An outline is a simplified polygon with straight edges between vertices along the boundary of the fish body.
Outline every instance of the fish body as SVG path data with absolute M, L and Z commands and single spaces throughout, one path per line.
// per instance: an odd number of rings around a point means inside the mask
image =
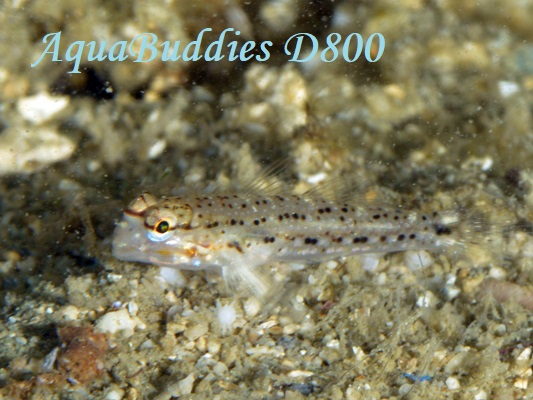
M 143 193 L 126 208 L 123 218 L 115 230 L 113 241 L 113 255 L 122 260 L 150 263 L 159 266 L 198 270 L 220 268 L 225 276 L 244 281 L 257 292 L 263 292 L 264 284 L 255 272 L 259 266 L 279 261 L 284 262 L 294 261 L 308 263 L 365 253 L 384 253 L 412 250 L 439 250 L 456 242 L 455 229 L 460 216 L 456 213 L 420 212 L 365 204 L 359 205 L 333 201 L 313 196 L 248 194 L 244 195 L 224 195 L 165 197 L 158 199 L 149 193 Z

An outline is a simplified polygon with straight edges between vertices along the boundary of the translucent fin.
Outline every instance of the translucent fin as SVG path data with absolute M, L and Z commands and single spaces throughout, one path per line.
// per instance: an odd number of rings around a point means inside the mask
M 474 247 L 487 249 L 496 254 L 503 252 L 503 244 L 504 234 L 510 230 L 516 229 L 516 224 L 513 220 L 512 216 L 506 212 L 507 210 L 502 207 L 497 207 L 497 212 L 482 211 L 481 209 L 460 207 L 454 210 L 444 211 L 439 212 L 439 220 L 443 230 L 450 230 L 450 235 L 443 235 L 441 244 L 444 248 L 453 246 L 455 250 L 465 250 Z
M 285 158 L 274 163 L 267 168 L 262 170 L 259 174 L 241 188 L 242 194 L 254 195 L 261 194 L 259 195 L 271 196 L 287 194 L 291 192 L 291 191 L 287 184 L 290 180 L 290 164 L 291 160 L 289 158 Z
M 326 198 L 332 200 L 341 201 L 348 200 L 353 202 L 355 195 L 353 195 L 355 191 L 352 191 L 352 196 L 347 192 L 351 189 L 356 189 L 350 185 L 349 185 L 348 181 L 340 177 L 334 179 L 329 178 L 325 181 L 310 189 L 303 193 L 302 196 L 312 197 L 317 198 L 317 197 Z
M 222 275 L 224 280 L 232 292 L 241 293 L 252 294 L 261 299 L 265 299 L 272 288 L 272 281 L 260 265 L 254 265 L 249 261 L 245 264 L 241 262 L 237 261 L 229 265 L 222 267 Z
M 399 205 L 397 193 L 391 191 L 383 188 L 369 188 L 362 190 L 360 186 L 356 181 L 338 176 L 333 178 L 329 178 L 312 188 L 303 193 L 302 196 L 317 198 L 324 198 L 335 201 L 339 203 L 345 203 L 354 204 L 362 207 L 387 208 L 397 208 Z

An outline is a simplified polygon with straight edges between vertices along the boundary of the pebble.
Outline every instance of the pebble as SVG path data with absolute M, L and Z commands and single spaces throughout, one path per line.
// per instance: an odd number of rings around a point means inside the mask
M 408 251 L 404 253 L 404 260 L 408 268 L 413 271 L 424 269 L 431 267 L 434 263 L 434 259 L 429 252 L 421 250 L 423 251 Z
M 70 138 L 58 134 L 55 129 L 48 126 L 37 127 L 13 126 L 4 130 L 0 138 L 0 175 L 5 175 L 15 173 L 25 174 L 35 172 L 51 164 L 68 159 L 74 152 L 76 148 L 75 144 Z
M 418 307 L 423 308 L 434 308 L 437 304 L 438 300 L 436 296 L 430 291 L 428 289 L 423 295 L 418 298 L 416 303 Z
M 206 335 L 208 332 L 208 325 L 207 321 L 202 321 L 198 323 L 197 323 L 186 328 L 184 334 L 187 339 L 192 341 L 196 340 L 202 336 Z
M 509 97 L 516 93 L 520 90 L 520 86 L 516 82 L 510 81 L 499 81 L 498 84 L 498 88 L 502 97 Z
M 498 280 L 502 280 L 506 278 L 507 274 L 507 273 L 504 268 L 498 267 L 492 267 L 489 272 L 489 276 L 494 279 Z
M 69 103 L 69 98 L 65 96 L 51 96 L 44 92 L 42 92 L 32 96 L 21 98 L 17 103 L 17 109 L 24 119 L 34 124 L 40 124 L 51 119 L 56 114 L 67 107 Z
M 444 371 L 449 374 L 453 373 L 463 367 L 465 359 L 467 358 L 469 354 L 465 351 L 464 351 L 454 355 L 448 362 L 445 367 Z
M 109 392 L 108 392 L 104 398 L 106 400 L 119 400 L 123 399 L 124 395 L 124 391 L 120 389 L 114 389 Z
M 80 312 L 79 308 L 73 305 L 63 306 L 59 311 L 59 312 L 63 319 L 67 320 L 68 321 L 72 321 L 77 320 Z
M 245 301 L 244 306 L 244 311 L 247 317 L 251 318 L 256 316 L 260 311 L 261 309 L 261 305 L 260 301 L 256 298 L 252 297 Z
M 515 387 L 519 389 L 527 389 L 528 385 L 528 378 L 520 378 L 515 381 L 514 386 Z
M 132 336 L 137 325 L 137 322 L 130 316 L 129 312 L 125 309 L 120 309 L 122 310 L 108 312 L 99 319 L 96 324 L 96 329 L 101 332 L 113 334 L 117 332 L 121 331 L 126 338 Z
M 220 352 L 221 346 L 221 342 L 216 338 L 210 338 L 207 343 L 207 351 L 212 355 L 216 355 Z
M 518 361 L 529 361 L 531 357 L 532 351 L 531 347 L 527 347 L 520 353 L 516 359 L 518 363 Z
M 475 394 L 474 399 L 477 400 L 486 400 L 488 399 L 488 395 L 487 394 L 484 390 L 480 390 L 479 392 Z
M 192 392 L 193 386 L 196 379 L 194 374 L 192 373 L 185 378 L 175 383 L 170 385 L 161 393 L 155 397 L 155 400 L 165 400 L 170 399 L 176 397 L 190 395 Z
M 368 255 L 364 255 L 360 256 L 360 260 L 361 262 L 362 268 L 366 271 L 372 272 L 377 270 L 381 256 L 374 254 L 370 254 Z
M 160 267 L 160 272 L 159 270 L 161 280 L 166 283 L 176 287 L 180 287 L 185 285 L 185 279 L 180 271 L 176 268 Z
M 460 383 L 458 379 L 454 377 L 450 377 L 446 379 L 446 385 L 449 390 L 457 390 L 461 388 L 461 387 Z

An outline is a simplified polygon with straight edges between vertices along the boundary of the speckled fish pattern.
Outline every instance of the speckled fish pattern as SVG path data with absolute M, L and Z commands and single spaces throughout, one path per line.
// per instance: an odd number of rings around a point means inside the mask
M 254 282 L 253 270 L 258 266 L 278 261 L 310 263 L 364 253 L 385 253 L 412 250 L 438 250 L 459 240 L 453 237 L 459 215 L 435 211 L 427 213 L 380 206 L 358 205 L 301 195 L 223 195 L 168 197 L 158 199 L 150 193 L 143 193 L 126 208 L 122 221 L 117 226 L 113 241 L 113 255 L 122 260 L 141 262 L 182 269 L 200 269 L 223 268 L 223 272 L 242 274 L 242 278 L 253 287 L 260 282 Z

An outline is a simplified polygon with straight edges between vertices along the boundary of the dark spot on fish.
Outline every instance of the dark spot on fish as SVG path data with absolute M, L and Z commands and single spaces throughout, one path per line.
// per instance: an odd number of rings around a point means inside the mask
M 319 239 L 313 238 L 307 237 L 309 238 L 305 238 L 304 243 L 307 244 L 311 244 L 313 245 L 317 244 L 318 240 Z
M 230 248 L 235 248 L 238 252 L 242 254 L 243 252 L 243 251 L 239 243 L 235 241 L 227 244 L 227 247 Z M 248 246 L 249 248 L 249 243 Z
M 448 226 L 441 224 L 436 224 L 434 225 L 435 233 L 438 235 L 447 235 L 451 234 L 451 230 Z

